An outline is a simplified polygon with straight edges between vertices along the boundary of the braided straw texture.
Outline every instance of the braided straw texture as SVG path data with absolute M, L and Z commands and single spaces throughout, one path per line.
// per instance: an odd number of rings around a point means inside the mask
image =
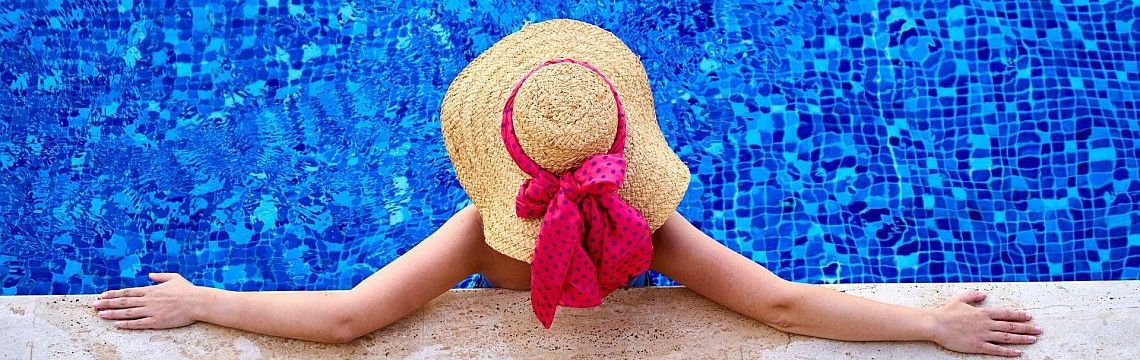
M 658 126 L 646 73 L 638 57 L 615 35 L 594 25 L 572 20 L 552 20 L 530 25 L 502 39 L 471 62 L 450 85 L 441 108 L 442 129 L 446 147 L 460 183 L 482 214 L 486 242 L 494 249 L 510 257 L 527 262 L 531 262 L 541 219 L 520 219 L 515 212 L 515 198 L 523 181 L 529 178 L 510 158 L 500 134 L 503 107 L 511 90 L 528 71 L 547 60 L 559 58 L 574 58 L 594 65 L 616 85 L 627 116 L 627 176 L 619 195 L 646 218 L 655 231 L 677 207 L 689 183 L 689 171 L 667 144 Z M 526 154 L 545 169 L 557 175 L 577 167 L 589 156 L 607 152 L 613 143 L 617 124 L 616 103 L 603 81 L 585 68 L 572 64 L 557 64 L 541 69 L 523 84 L 515 100 L 514 123 L 519 142 Z

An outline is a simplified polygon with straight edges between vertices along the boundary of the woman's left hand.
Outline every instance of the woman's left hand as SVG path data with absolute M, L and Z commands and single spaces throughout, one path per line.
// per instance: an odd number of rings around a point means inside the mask
M 986 294 L 974 291 L 960 296 L 935 310 L 936 324 L 932 340 L 947 349 L 968 353 L 979 353 L 1003 356 L 1020 356 L 1023 352 L 1000 345 L 1024 345 L 1036 343 L 1036 335 L 1042 334 L 1041 328 L 1031 323 L 1031 316 L 1028 312 L 1003 309 L 986 309 L 972 306 L 985 300 Z

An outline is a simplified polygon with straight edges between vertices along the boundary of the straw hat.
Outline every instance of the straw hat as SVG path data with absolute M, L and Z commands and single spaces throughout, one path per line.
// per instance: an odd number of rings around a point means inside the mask
M 551 59 L 575 59 L 590 64 L 613 83 L 624 107 L 627 131 L 625 153 L 628 164 L 624 183 L 617 195 L 645 218 L 651 230 L 656 230 L 677 207 L 689 183 L 689 171 L 667 144 L 657 124 L 651 91 L 645 71 L 637 56 L 615 35 L 594 25 L 572 20 L 553 20 L 526 26 L 496 43 L 467 66 L 450 85 L 441 108 L 442 129 L 446 147 L 460 182 L 482 215 L 486 242 L 495 250 L 513 258 L 531 263 L 542 219 L 525 219 L 517 216 L 515 201 L 522 183 L 530 178 L 511 158 L 500 133 L 506 101 L 512 90 L 529 71 Z M 513 106 L 514 128 L 523 151 L 545 170 L 557 174 L 577 168 L 589 156 L 606 153 L 615 142 L 617 101 L 604 81 L 589 69 L 568 63 L 550 65 L 537 70 L 519 87 Z

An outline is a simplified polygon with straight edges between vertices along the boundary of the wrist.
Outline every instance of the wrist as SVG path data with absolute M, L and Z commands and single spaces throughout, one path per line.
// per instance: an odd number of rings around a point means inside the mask
M 209 304 L 217 303 L 217 297 L 220 290 L 207 287 L 195 286 L 190 295 L 186 298 L 189 300 L 188 304 L 189 314 L 192 320 L 197 321 L 204 321 L 209 322 L 207 319 L 207 311 L 211 308 Z
M 938 343 L 939 335 L 941 327 L 941 319 L 939 309 L 935 308 L 925 308 L 920 309 L 919 334 L 919 340 Z

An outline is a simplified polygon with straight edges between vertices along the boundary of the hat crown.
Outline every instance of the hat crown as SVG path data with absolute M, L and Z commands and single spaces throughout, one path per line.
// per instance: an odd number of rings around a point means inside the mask
M 556 174 L 576 168 L 589 156 L 606 153 L 614 143 L 617 124 L 617 105 L 610 90 L 602 79 L 587 68 L 568 63 L 545 66 L 536 72 L 521 85 L 515 99 L 514 110 L 514 125 L 519 143 L 527 155 L 546 170 Z
M 615 86 L 625 113 L 624 155 L 628 169 L 623 184 L 617 194 L 645 217 L 651 229 L 660 227 L 677 206 L 690 179 L 688 169 L 673 152 L 662 135 L 654 113 L 653 98 L 645 71 L 637 56 L 615 35 L 599 27 L 574 20 L 551 20 L 525 26 L 519 31 L 505 37 L 483 52 L 457 75 L 444 98 L 440 111 L 441 127 L 449 155 L 460 183 L 482 214 L 486 244 L 495 250 L 519 261 L 532 262 L 541 220 L 517 217 L 517 197 L 521 184 L 534 177 L 524 171 L 509 150 L 502 134 L 507 100 L 514 93 L 512 121 L 519 149 L 534 163 L 553 175 L 580 167 L 584 159 L 597 154 L 607 153 L 617 139 L 617 110 L 613 95 L 596 74 L 587 69 L 567 64 L 554 64 L 539 69 L 523 82 L 518 93 L 514 88 L 529 71 L 551 59 L 574 59 L 590 64 Z

